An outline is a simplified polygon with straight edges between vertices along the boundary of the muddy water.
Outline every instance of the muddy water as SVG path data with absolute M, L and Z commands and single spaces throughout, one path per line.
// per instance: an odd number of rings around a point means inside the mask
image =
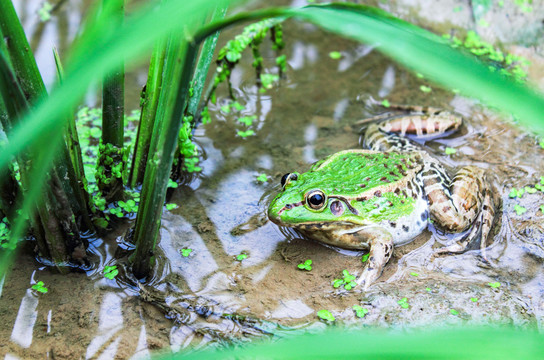
M 404 328 L 417 326 L 475 324 L 503 324 L 542 329 L 544 318 L 544 239 L 540 206 L 544 201 L 541 191 L 515 200 L 507 197 L 511 189 L 537 183 L 544 174 L 541 163 L 542 151 L 533 136 L 515 128 L 510 122 L 472 100 L 432 86 L 432 93 L 421 93 L 419 85 L 429 85 L 366 46 L 325 34 L 313 26 L 288 21 L 285 30 L 288 72 L 279 85 L 263 94 L 258 91 L 249 58 L 232 74 L 238 101 L 246 108 L 239 113 L 224 113 L 219 107 L 227 103 L 227 89 L 220 89 L 217 106 L 211 107 L 212 123 L 197 129 L 196 138 L 203 151 L 202 175 L 172 192 L 170 200 L 180 207 L 163 215 L 156 278 L 139 289 L 120 278 L 118 282 L 103 279 L 101 268 L 112 263 L 122 234 L 93 242 L 94 251 L 101 260 L 88 274 L 55 275 L 23 252 L 3 287 L 0 314 L 2 322 L 0 352 L 18 358 L 146 358 L 151 350 L 164 348 L 176 351 L 192 346 L 250 340 L 257 337 L 318 330 L 328 326 L 317 319 L 316 311 L 328 308 L 342 325 Z M 265 220 L 267 201 L 278 189 L 281 176 L 286 172 L 305 171 L 312 162 L 336 151 L 359 147 L 359 129 L 353 126 L 354 121 L 383 112 L 368 100 L 386 98 L 392 103 L 443 107 L 461 113 L 467 122 L 459 132 L 421 145 L 451 169 L 470 164 L 486 168 L 503 203 L 487 249 L 489 261 L 484 263 L 476 246 L 463 254 L 433 257 L 433 250 L 460 238 L 429 228 L 408 245 L 397 248 L 382 277 L 367 292 L 334 289 L 330 283 L 346 269 L 353 274 L 361 274 L 360 252 L 335 249 L 304 239 Z M 448 17 L 431 19 L 416 0 L 381 5 L 399 15 L 446 33 L 452 25 L 473 27 L 467 9 Z M 542 48 L 511 45 L 511 49 L 531 55 L 531 78 L 542 87 Z M 235 120 L 242 115 L 258 116 L 252 128 L 257 134 L 244 139 L 235 135 L 238 130 L 246 130 Z M 32 280 L 43 280 L 50 292 L 38 295 L 28 290 Z M 361 305 L 370 311 L 363 319 L 356 318 L 352 305 Z M 313 259 L 312 272 L 298 270 L 297 265 L 307 259 Z M 271 72 L 274 53 L 265 47 L 264 55 Z M 439 1 L 439 10 L 457 6 L 456 1 Z M 135 73 L 129 82 L 143 84 L 142 73 Z M 328 56 L 329 51 L 341 51 L 342 59 L 334 60 Z M 77 25 L 77 6 L 70 2 L 75 9 L 68 17 Z M 514 205 L 523 205 L 528 211 L 517 216 Z M 188 258 L 180 255 L 182 248 L 194 249 Z M 267 174 L 268 183 L 257 182 L 258 174 Z M 445 147 L 457 148 L 457 154 L 445 155 Z M 409 307 L 404 309 L 397 302 L 405 297 Z M 513 16 L 539 17 L 513 11 Z M 248 254 L 242 262 L 235 260 L 240 253 Z M 496 281 L 502 284 L 498 289 L 487 285 Z M 224 41 L 236 31 L 225 34 Z

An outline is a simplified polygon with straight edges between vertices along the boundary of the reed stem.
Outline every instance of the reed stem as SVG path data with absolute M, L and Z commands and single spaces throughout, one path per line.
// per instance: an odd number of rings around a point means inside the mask
M 177 145 L 177 139 L 181 126 L 181 120 L 184 113 L 197 54 L 197 49 L 194 43 L 185 41 L 180 37 L 171 36 L 168 46 L 167 57 L 165 65 L 165 79 L 177 79 L 177 81 L 171 81 L 163 85 L 157 116 L 160 121 L 155 121 L 149 152 L 153 156 L 148 159 L 142 188 L 140 208 L 137 217 L 134 235 L 136 249 L 132 259 L 134 275 L 138 278 L 146 278 L 150 273 L 154 259 L 154 252 L 159 233 L 162 211 L 175 150 Z
M 124 198 L 123 183 L 123 175 L 126 164 L 124 157 L 124 65 L 123 62 L 116 69 L 105 76 L 103 81 L 102 104 L 102 144 L 98 162 L 99 170 L 97 174 L 98 187 L 108 202 L 121 200 Z M 124 0 L 104 0 L 103 1 L 104 8 L 108 7 L 109 11 L 108 17 L 114 26 L 121 27 L 124 16 Z M 116 1 L 112 5 L 112 1 Z

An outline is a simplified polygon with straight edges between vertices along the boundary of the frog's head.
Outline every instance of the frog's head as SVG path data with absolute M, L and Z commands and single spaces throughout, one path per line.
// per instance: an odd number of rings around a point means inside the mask
M 281 181 L 282 191 L 274 198 L 269 207 L 268 212 L 268 217 L 275 223 L 281 226 L 287 226 L 297 228 L 306 228 L 311 224 L 319 225 L 322 229 L 327 223 L 349 222 L 349 218 L 358 214 L 357 210 L 351 207 L 346 198 L 340 194 L 334 192 L 334 180 L 327 178 L 321 178 L 313 171 L 301 174 L 297 173 L 289 173 L 284 175 Z
M 384 220 L 392 221 L 413 211 L 414 199 L 403 191 L 408 180 L 414 176 L 415 169 L 408 168 L 411 160 L 403 154 L 377 152 L 361 150 L 347 150 L 332 155 L 314 164 L 308 172 L 285 174 L 281 180 L 282 190 L 272 201 L 268 210 L 269 219 L 278 225 L 291 227 L 307 236 L 326 243 L 347 248 L 361 248 L 363 233 L 368 238 L 368 229 L 378 226 Z
M 351 205 L 349 196 L 343 192 L 342 179 L 327 176 L 323 177 L 319 172 L 310 171 L 302 174 L 296 173 L 289 173 L 284 175 L 281 180 L 282 190 L 272 201 L 268 210 L 268 216 L 276 225 L 292 227 L 307 236 L 326 243 L 347 248 L 362 248 L 359 239 L 353 239 L 351 234 L 368 225 L 373 225 L 372 221 L 361 216 L 360 212 Z

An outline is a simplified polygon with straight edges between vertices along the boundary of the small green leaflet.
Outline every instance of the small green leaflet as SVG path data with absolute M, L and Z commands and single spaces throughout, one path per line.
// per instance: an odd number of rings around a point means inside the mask
M 400 300 L 396 302 L 401 306 L 401 307 L 405 309 L 409 308 L 409 303 L 408 305 L 407 298 L 405 297 Z
M 119 271 L 116 265 L 112 265 L 114 266 L 105 266 L 103 270 L 104 277 L 105 277 L 111 280 L 115 278 L 118 275 Z
M 169 203 L 165 205 L 167 210 L 170 211 L 178 207 L 177 204 L 173 203 Z
M 430 93 L 432 90 L 433 89 L 429 87 L 424 85 L 421 85 L 420 88 L 421 91 L 425 93 Z
M 236 260 L 241 262 L 242 261 L 248 257 L 248 255 L 244 253 L 240 253 L 242 254 L 237 255 Z
M 257 181 L 263 182 L 267 182 L 268 180 L 268 178 L 266 174 L 261 174 L 257 177 Z
M 455 316 L 459 314 L 459 313 L 458 311 L 454 309 L 450 309 L 450 314 L 455 315 Z
M 358 305 L 355 305 L 351 308 L 356 312 L 356 316 L 360 318 L 366 317 L 365 316 L 368 312 L 369 314 L 369 310 Z
M 298 268 L 302 270 L 311 271 L 312 269 L 312 260 L 310 259 L 308 259 L 303 263 L 298 264 Z
M 183 257 L 188 257 L 191 253 L 193 250 L 189 248 L 183 248 L 185 249 L 181 249 L 181 253 Z
M 492 288 L 498 288 L 502 285 L 501 284 L 500 282 L 493 282 L 491 283 L 491 282 L 487 284 Z
M 370 254 L 371 253 L 366 253 L 368 254 L 363 255 L 361 259 L 362 262 L 364 263 L 364 262 L 368 261 Z
M 478 300 L 478 298 L 476 297 L 471 297 L 470 300 L 472 302 L 477 302 Z
M 335 317 L 330 313 L 330 311 L 324 309 L 318 311 L 317 316 L 322 319 L 328 321 L 335 321 Z
M 342 56 L 343 55 L 339 52 L 337 51 L 333 51 L 329 53 L 329 57 L 336 60 L 341 58 Z
M 451 155 L 456 153 L 458 151 L 455 148 L 447 147 L 445 149 L 445 154 L 447 155 Z
M 49 290 L 45 287 L 43 282 L 42 281 L 38 281 L 36 284 L 32 285 L 32 289 L 42 293 L 47 293 L 48 291 Z
M 524 207 L 519 205 L 520 204 L 515 204 L 514 209 L 517 214 L 517 215 L 521 215 L 525 213 L 528 210 Z

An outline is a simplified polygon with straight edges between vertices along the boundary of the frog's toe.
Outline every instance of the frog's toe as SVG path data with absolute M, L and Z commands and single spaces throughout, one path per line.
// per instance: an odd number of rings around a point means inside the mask
M 363 291 L 366 291 L 372 283 L 380 277 L 386 264 L 392 256 L 393 248 L 392 238 L 388 237 L 372 240 L 368 259 L 368 263 L 360 277 L 357 281 L 357 284 L 361 286 Z

